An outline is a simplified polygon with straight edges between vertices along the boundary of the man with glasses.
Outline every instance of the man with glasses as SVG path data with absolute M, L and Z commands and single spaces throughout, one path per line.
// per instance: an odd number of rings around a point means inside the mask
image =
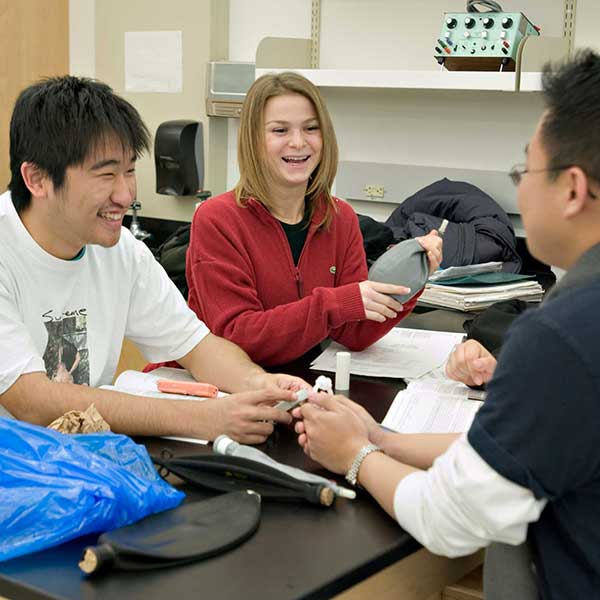
M 525 313 L 511 326 L 497 363 L 477 342 L 466 342 L 454 352 L 446 370 L 451 377 L 473 385 L 489 381 L 487 398 L 466 435 L 405 435 L 385 432 L 359 407 L 346 398 L 315 396 L 294 415 L 304 419 L 296 424 L 300 444 L 311 457 L 366 488 L 400 525 L 434 553 L 457 557 L 489 545 L 484 576 L 487 600 L 534 598 L 600 598 L 600 453 L 597 434 L 600 416 L 600 199 L 600 55 L 586 50 L 553 72 L 547 66 L 542 77 L 546 107 L 527 149 L 526 165 L 510 173 L 518 188 L 518 200 L 531 255 L 568 271 L 539 308 Z
M 533 190 L 525 184 L 521 187 L 526 175 L 545 174 L 549 182 L 557 181 L 561 176 L 561 172 L 567 173 L 563 180 L 574 175 L 580 178 L 572 181 L 579 181 L 584 177 L 586 182 L 586 193 L 590 200 L 598 200 L 594 188 L 600 189 L 600 165 L 595 166 L 594 161 L 598 164 L 598 160 L 585 144 L 589 141 L 587 137 L 581 138 L 578 150 L 582 163 L 589 162 L 592 169 L 596 166 L 595 177 L 591 178 L 584 169 L 580 165 L 572 163 L 554 166 L 543 143 L 546 128 L 542 117 L 534 134 L 531 143 L 524 148 L 528 163 L 516 165 L 509 171 L 509 177 L 518 190 L 519 205 L 523 216 L 525 198 L 533 194 Z M 469 340 L 456 348 L 447 365 L 447 375 L 451 378 L 469 385 L 479 386 L 488 383 L 491 379 L 497 363 L 496 358 L 481 344 L 475 340 Z M 546 296 L 546 300 L 555 296 L 565 289 L 571 288 L 581 280 L 585 283 L 589 277 L 594 279 L 599 276 L 595 258 L 600 257 L 591 244 L 590 256 L 578 262 L 575 269 L 571 269 L 570 275 L 554 287 Z M 540 255 L 532 246 L 532 233 L 528 230 L 535 228 L 534 224 L 527 226 L 524 216 L 523 221 L 528 234 L 527 245 L 533 255 L 549 264 L 562 268 L 569 268 L 573 266 L 572 257 L 567 256 L 565 247 L 565 255 L 554 258 L 547 258 L 545 254 Z M 544 155 L 540 158 L 552 166 L 537 168 L 528 167 L 539 159 L 540 152 Z M 562 150 L 566 160 L 567 151 Z M 587 160 L 582 157 L 592 154 Z M 596 239 L 592 233 L 592 242 Z M 562 249 L 556 248 L 560 254 Z M 556 139 L 555 144 L 561 143 Z M 534 158 L 530 158 L 533 151 Z

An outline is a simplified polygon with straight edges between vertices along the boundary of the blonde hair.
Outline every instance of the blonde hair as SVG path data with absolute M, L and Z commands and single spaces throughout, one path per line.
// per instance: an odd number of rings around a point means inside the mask
M 240 178 L 234 190 L 237 202 L 241 207 L 252 197 L 270 209 L 270 189 L 273 183 L 273 175 L 267 165 L 265 150 L 265 131 L 264 112 L 267 101 L 273 97 L 294 94 L 302 95 L 310 101 L 316 113 L 322 137 L 321 161 L 311 175 L 306 193 L 308 215 L 310 220 L 319 202 L 323 204 L 325 210 L 324 217 L 319 226 L 328 226 L 337 207 L 330 191 L 337 170 L 338 156 L 337 140 L 330 116 L 319 91 L 307 78 L 292 72 L 284 72 L 280 74 L 268 74 L 257 79 L 248 91 L 242 108 L 238 138 L 238 159 Z

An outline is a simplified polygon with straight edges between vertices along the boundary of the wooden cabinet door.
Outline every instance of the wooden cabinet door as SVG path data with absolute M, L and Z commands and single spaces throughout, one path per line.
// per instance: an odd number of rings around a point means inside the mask
M 14 102 L 20 91 L 30 83 L 46 76 L 62 75 L 69 73 L 69 0 L 0 0 L 0 190 L 1 194 L 6 188 L 10 179 L 9 164 L 9 126 Z

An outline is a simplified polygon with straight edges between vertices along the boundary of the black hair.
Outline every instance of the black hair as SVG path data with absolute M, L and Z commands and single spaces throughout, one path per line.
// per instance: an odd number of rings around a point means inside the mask
M 547 110 L 541 126 L 541 140 L 549 158 L 548 167 L 558 169 L 568 165 L 577 165 L 592 179 L 600 182 L 600 146 L 598 137 L 600 130 L 600 55 L 588 49 L 577 52 L 574 58 L 559 65 L 545 64 L 542 77 L 542 84 Z M 549 171 L 549 177 L 554 178 L 559 176 L 559 171 Z
M 108 85 L 91 79 L 71 76 L 44 78 L 22 91 L 16 101 L 10 124 L 10 160 L 11 178 L 9 187 L 15 208 L 20 213 L 30 205 L 31 195 L 20 173 L 22 162 L 31 162 L 49 176 L 55 188 L 59 189 L 63 186 L 67 167 L 81 165 L 98 146 L 109 141 L 114 135 L 121 143 L 124 150 L 131 151 L 137 158 L 150 147 L 150 134 L 136 109 L 128 102 L 115 94 Z

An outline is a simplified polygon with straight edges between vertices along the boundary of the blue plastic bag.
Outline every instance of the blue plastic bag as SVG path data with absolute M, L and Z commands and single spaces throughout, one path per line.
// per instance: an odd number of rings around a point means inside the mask
M 148 515 L 178 506 L 185 496 L 160 478 L 145 448 L 136 444 L 126 436 L 109 433 L 68 435 L 19 421 L 0 417 L 0 561 L 43 549 L 89 533 L 109 531 L 134 522 Z

